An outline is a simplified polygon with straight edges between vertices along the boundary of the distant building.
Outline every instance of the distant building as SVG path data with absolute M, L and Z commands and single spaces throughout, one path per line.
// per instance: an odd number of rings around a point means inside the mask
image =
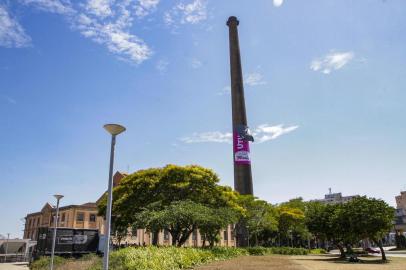
M 105 230 L 105 222 L 104 217 L 98 215 L 97 205 L 104 195 L 104 193 L 96 202 L 92 202 L 79 205 L 72 205 L 64 206 L 59 208 L 58 227 L 81 229 L 98 229 L 100 234 L 104 234 Z M 26 239 L 37 240 L 38 228 L 43 227 L 54 227 L 54 217 L 56 214 L 56 208 L 47 202 L 40 211 L 28 214 L 25 219 L 24 238 Z M 119 240 L 121 244 L 149 245 L 153 243 L 153 234 L 143 229 L 135 229 L 129 228 L 126 236 Z M 235 246 L 235 240 L 232 225 L 229 225 L 226 230 L 222 230 L 219 245 L 224 246 Z M 186 242 L 184 246 L 200 246 L 203 244 L 201 235 L 197 229 L 189 238 Z M 172 237 L 168 231 L 161 231 L 158 235 L 157 241 L 159 245 L 171 245 L 172 241 Z M 113 178 L 113 187 L 119 185 L 121 180 L 129 174 L 120 172 L 116 172 Z M 113 241 L 118 242 L 118 238 L 113 236 Z
M 406 191 L 401 191 L 400 195 L 399 195 L 395 197 L 397 205 L 395 214 L 396 216 L 394 224 L 395 230 L 401 232 L 406 232 Z
M 103 229 L 103 218 L 97 215 L 98 211 L 96 203 L 87 203 L 80 205 L 71 205 L 60 207 L 60 209 L 58 220 L 58 227 L 91 229 Z M 31 213 L 26 216 L 26 219 L 24 231 L 24 238 L 26 239 L 37 240 L 37 234 L 40 227 L 54 227 L 54 218 L 56 214 L 56 208 L 47 202 L 43 207 L 40 212 Z
M 400 195 L 399 195 L 395 197 L 396 201 L 397 207 L 398 208 L 406 209 L 406 191 L 402 191 L 401 190 Z
M 329 188 L 329 193 L 325 195 L 324 199 L 321 199 L 311 200 L 314 201 L 329 204 L 336 204 L 345 203 L 357 197 L 359 197 L 359 195 L 344 196 L 343 197 L 341 192 L 339 193 L 333 193 L 331 192 L 331 188 Z

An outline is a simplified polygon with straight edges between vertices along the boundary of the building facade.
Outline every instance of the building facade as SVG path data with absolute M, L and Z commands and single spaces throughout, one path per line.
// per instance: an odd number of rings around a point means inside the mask
M 72 205 L 64 206 L 59 208 L 58 227 L 81 229 L 98 229 L 101 233 L 104 229 L 104 218 L 97 215 L 98 211 L 96 203 L 86 203 L 81 205 Z M 27 215 L 25 219 L 24 236 L 25 239 L 37 240 L 38 229 L 42 227 L 53 227 L 56 213 L 56 207 L 54 207 L 47 202 L 43 207 L 40 212 L 31 213 Z
M 91 202 L 80 205 L 72 205 L 64 206 L 59 208 L 58 227 L 72 228 L 77 229 L 98 229 L 100 234 L 103 235 L 105 231 L 105 222 L 104 217 L 98 215 L 97 203 L 103 198 L 104 194 L 95 202 Z M 54 227 L 54 218 L 56 214 L 56 208 L 47 202 L 39 212 L 31 213 L 25 217 L 24 238 L 26 239 L 37 240 L 38 229 L 41 227 Z M 128 228 L 127 235 L 123 237 L 113 236 L 112 239 L 116 244 L 133 245 L 151 245 L 154 241 L 153 234 L 143 229 L 136 229 Z M 233 226 L 229 225 L 226 230 L 220 231 L 221 239 L 218 245 L 225 246 L 235 246 L 235 240 Z M 197 229 L 189 238 L 184 246 L 203 246 L 202 237 Z M 172 237 L 168 231 L 162 231 L 158 234 L 157 245 L 171 245 L 172 241 Z M 128 174 L 120 172 L 116 172 L 113 178 L 113 187 L 118 186 L 120 181 Z
M 344 196 L 343 197 L 341 192 L 339 193 L 332 193 L 330 187 L 328 195 L 326 193 L 324 199 L 317 199 L 312 201 L 314 201 L 323 203 L 328 204 L 336 204 L 345 203 L 357 197 L 359 197 L 359 195 Z
M 396 201 L 396 210 L 395 214 L 396 216 L 395 220 L 394 225 L 395 230 L 401 232 L 406 232 L 406 191 L 401 191 L 400 195 L 399 195 L 395 197 Z

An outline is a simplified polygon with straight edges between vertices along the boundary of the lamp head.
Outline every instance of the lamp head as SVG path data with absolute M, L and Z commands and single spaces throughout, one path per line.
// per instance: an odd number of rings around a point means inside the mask
M 108 131 L 112 136 L 117 135 L 125 131 L 126 129 L 125 127 L 118 124 L 106 124 L 105 126 L 104 124 L 104 129 Z
M 64 196 L 62 195 L 57 194 L 53 196 L 58 200 L 62 199 Z

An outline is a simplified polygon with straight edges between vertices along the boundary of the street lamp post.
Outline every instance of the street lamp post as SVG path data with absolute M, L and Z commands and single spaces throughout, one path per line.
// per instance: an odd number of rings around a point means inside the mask
M 51 255 L 51 259 L 50 270 L 53 270 L 54 262 L 54 257 L 56 238 L 58 221 L 59 209 L 59 204 L 60 200 L 65 196 L 62 195 L 54 195 L 54 196 L 57 200 L 57 205 L 56 214 L 54 218 L 54 229 L 53 238 Z
M 7 262 L 8 246 L 8 245 L 10 233 L 7 233 L 7 239 L 6 243 L 5 252 L 4 262 Z
M 114 151 L 116 139 L 116 136 L 125 131 L 127 129 L 121 125 L 115 124 L 107 124 L 103 126 L 112 136 L 111 144 L 110 159 L 109 177 L 108 186 L 107 210 L 106 215 L 105 243 L 104 249 L 103 268 L 105 270 L 109 270 L 109 253 L 111 222 L 112 203 L 113 195 L 112 197 L 113 177 Z

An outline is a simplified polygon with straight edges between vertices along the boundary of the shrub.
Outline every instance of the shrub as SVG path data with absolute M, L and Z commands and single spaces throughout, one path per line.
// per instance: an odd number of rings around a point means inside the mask
M 268 248 L 262 247 L 252 247 L 247 249 L 250 255 L 260 255 L 258 256 L 265 255 L 275 254 L 288 255 L 306 255 L 310 252 L 306 249 L 302 248 L 279 247 L 272 247 Z
M 298 255 L 304 255 L 308 253 L 308 250 L 300 248 L 277 247 L 269 248 L 262 247 L 240 248 L 223 247 L 205 248 L 189 248 L 167 247 L 158 247 L 151 246 L 137 248 L 131 247 L 115 251 L 110 254 L 110 269 L 119 270 L 172 270 L 189 269 L 199 265 L 219 260 L 224 260 L 245 255 L 262 255 L 275 254 Z M 72 269 L 79 270 L 102 270 L 102 259 L 95 255 L 86 255 L 81 258 L 76 260 L 72 259 L 66 259 L 59 257 L 55 257 L 55 270 L 68 270 Z M 49 257 L 43 257 L 31 264 L 31 270 L 49 270 Z
M 248 253 L 251 255 L 260 256 L 264 255 L 271 254 L 270 249 L 271 248 L 267 248 L 258 246 L 259 247 L 251 247 L 247 248 Z
M 210 249 L 184 248 L 167 247 L 152 247 L 134 248 L 130 248 L 122 249 L 111 254 L 110 261 L 111 269 L 120 270 L 165 270 L 170 269 L 174 270 L 179 269 L 186 269 L 213 261 L 227 259 L 242 255 L 248 255 L 248 253 L 245 249 L 231 248 L 222 248 L 218 247 Z M 95 270 L 98 268 L 91 268 Z
M 30 270 L 38 270 L 49 269 L 50 265 L 50 257 L 40 257 L 39 259 L 30 264 Z M 57 256 L 55 256 L 54 259 L 54 266 L 56 267 L 60 265 L 62 265 L 66 263 L 67 259 Z
M 324 249 L 318 248 L 314 249 L 312 249 L 310 250 L 310 254 L 325 254 L 329 253 Z

